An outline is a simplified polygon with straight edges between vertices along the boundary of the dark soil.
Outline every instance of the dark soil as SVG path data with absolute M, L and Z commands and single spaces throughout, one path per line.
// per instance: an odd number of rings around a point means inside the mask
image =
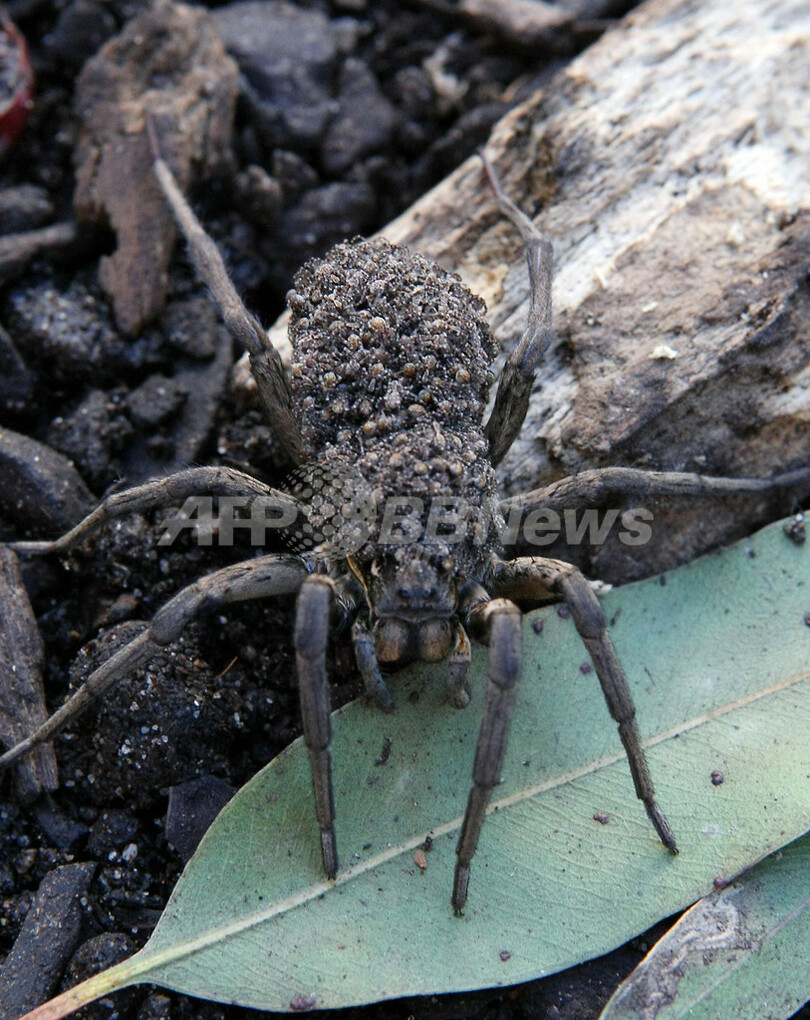
M 197 840 L 229 795 L 299 734 L 289 599 L 239 605 L 188 626 L 186 634 L 56 740 L 60 788 L 27 804 L 0 800 L 0 958 L 7 958 L 0 1018 L 9 1018 L 143 945 Z M 301 46 L 288 66 L 241 35 L 232 6 L 210 2 L 242 70 L 233 147 L 218 176 L 192 195 L 196 209 L 224 252 L 237 288 L 265 324 L 276 319 L 300 262 L 348 236 L 375 232 L 481 145 L 498 117 L 607 26 L 593 18 L 622 14 L 632 3 L 560 2 L 584 14 L 551 48 L 523 47 L 454 14 L 451 5 L 362 0 L 316 0 L 286 12 L 289 34 L 276 30 L 277 46 Z M 99 261 L 114 245 L 107 230 L 81 228 L 72 243 L 46 246 L 34 261 L 9 259 L 0 268 L 0 427 L 42 443 L 73 461 L 79 478 L 59 458 L 34 468 L 20 464 L 28 447 L 11 435 L 0 457 L 0 539 L 53 537 L 88 511 L 106 491 L 194 463 L 234 465 L 278 485 L 285 475 L 283 457 L 256 408 L 237 406 L 229 390 L 232 348 L 179 249 L 170 273 L 168 306 L 160 318 L 133 337 L 122 335 L 99 283 Z M 175 592 L 201 575 L 250 554 L 249 545 L 204 548 L 182 539 L 168 549 L 158 545 L 162 514 L 116 521 L 66 556 L 26 560 L 22 567 L 45 647 L 45 686 L 51 707 L 126 640 Z M 38 87 L 27 125 L 0 167 L 0 233 L 21 234 L 73 219 L 74 161 L 81 126 L 73 103 L 75 80 L 86 58 L 148 6 L 146 0 L 11 0 L 8 10 L 29 41 Z M 342 1012 L 353 1018 L 595 1018 L 612 991 L 661 932 L 657 930 L 606 957 L 555 977 L 512 988 L 386 1003 Z M 147 1019 L 256 1017 L 258 1013 L 140 987 L 88 1007 L 81 1016 Z M 332 654 L 336 704 L 358 693 L 351 650 L 339 636 Z M 42 885 L 59 914 L 59 935 L 24 923 Z

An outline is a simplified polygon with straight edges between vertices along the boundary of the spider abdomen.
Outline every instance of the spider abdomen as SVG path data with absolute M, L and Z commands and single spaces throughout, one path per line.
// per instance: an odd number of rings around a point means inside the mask
M 293 410 L 299 422 L 305 452 L 323 466 L 351 466 L 373 490 L 378 504 L 387 496 L 411 495 L 424 500 L 426 518 L 430 499 L 452 497 L 468 508 L 488 507 L 495 499 L 495 480 L 481 423 L 491 381 L 490 365 L 497 349 L 485 316 L 485 305 L 460 280 L 420 255 L 382 240 L 356 240 L 334 246 L 323 259 L 312 259 L 299 270 L 288 298 L 291 312 Z

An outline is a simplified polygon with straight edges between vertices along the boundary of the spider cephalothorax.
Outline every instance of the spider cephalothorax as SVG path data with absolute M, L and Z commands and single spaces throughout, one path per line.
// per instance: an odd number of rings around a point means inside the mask
M 455 563 L 446 546 L 406 546 L 396 551 L 376 556 L 365 570 L 355 565 L 357 572 L 362 578 L 373 623 L 373 632 L 378 662 L 390 664 L 402 664 L 412 661 L 439 661 L 447 657 L 453 647 L 454 633 L 453 623 L 457 616 L 458 598 L 458 576 L 455 570 Z
M 532 304 L 525 333 L 504 366 L 491 414 L 483 424 L 495 346 L 481 302 L 454 276 L 414 253 L 378 240 L 343 243 L 299 270 L 290 299 L 293 358 L 291 383 L 263 329 L 238 299 L 215 247 L 198 223 L 161 157 L 152 131 L 155 172 L 187 240 L 194 263 L 211 289 L 231 332 L 247 348 L 260 398 L 277 437 L 295 466 L 289 495 L 273 491 L 256 479 L 227 467 L 195 468 L 110 496 L 86 519 L 55 542 L 15 542 L 19 553 L 59 552 L 89 534 L 107 518 L 160 506 L 198 494 L 269 499 L 288 524 L 289 554 L 267 554 L 217 571 L 180 592 L 155 615 L 148 629 L 95 671 L 81 690 L 38 731 L 0 758 L 6 766 L 59 729 L 91 699 L 177 637 L 199 608 L 250 598 L 297 592 L 295 642 L 304 737 L 309 751 L 324 868 L 330 878 L 337 872 L 326 651 L 331 622 L 350 624 L 357 665 L 368 694 L 386 711 L 395 705 L 380 668 L 414 660 L 447 660 L 447 698 L 460 709 L 469 703 L 470 635 L 489 644 L 489 684 L 472 772 L 472 785 L 458 843 L 452 904 L 459 913 L 466 902 L 470 868 L 492 788 L 499 780 L 520 669 L 521 629 L 516 603 L 564 598 L 586 647 L 627 753 L 635 789 L 665 847 L 675 852 L 675 840 L 656 801 L 634 716 L 633 702 L 597 598 L 580 571 L 566 562 L 531 555 L 508 561 L 499 557 L 502 510 L 527 512 L 560 503 L 573 510 L 587 506 L 596 491 L 652 495 L 744 492 L 808 482 L 807 468 L 770 480 L 735 480 L 624 469 L 590 470 L 519 498 L 498 502 L 494 467 L 506 453 L 524 421 L 533 377 L 551 336 L 552 246 L 506 196 L 486 163 L 499 206 L 518 228 L 526 245 Z

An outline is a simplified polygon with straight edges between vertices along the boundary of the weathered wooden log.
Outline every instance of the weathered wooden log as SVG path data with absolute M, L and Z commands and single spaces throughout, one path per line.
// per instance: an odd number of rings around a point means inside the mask
M 501 467 L 506 492 L 519 493 L 566 474 L 613 464 L 734 476 L 765 476 L 810 462 L 810 293 L 807 276 L 810 242 L 810 98 L 806 86 L 810 10 L 804 0 L 752 0 L 741 6 L 722 0 L 650 0 L 496 126 L 487 149 L 511 197 L 534 218 L 555 245 L 554 309 L 557 339 L 541 368 L 523 432 Z M 382 232 L 389 240 L 412 246 L 458 272 L 487 301 L 497 336 L 507 351 L 516 343 L 527 314 L 528 281 L 517 231 L 499 216 L 478 159 L 472 158 Z M 614 542 L 579 550 L 578 559 L 595 575 L 615 581 L 658 571 L 747 532 L 769 518 L 792 512 L 799 498 L 810 499 L 807 487 L 770 496 L 717 499 L 679 498 L 653 503 L 653 540 L 643 549 Z M 274 340 L 286 346 L 283 318 L 274 330 Z

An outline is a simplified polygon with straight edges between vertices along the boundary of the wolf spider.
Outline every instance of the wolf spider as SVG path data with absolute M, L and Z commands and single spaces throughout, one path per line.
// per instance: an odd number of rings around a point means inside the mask
M 507 453 L 524 420 L 535 373 L 552 336 L 552 244 L 506 195 L 485 156 L 484 166 L 500 210 L 518 229 L 526 249 L 531 296 L 527 327 L 503 369 L 490 417 L 482 424 L 495 347 L 482 304 L 458 279 L 421 257 L 381 241 L 356 240 L 339 246 L 300 269 L 290 295 L 293 362 L 289 381 L 267 334 L 237 296 L 217 249 L 191 211 L 157 145 L 154 127 L 150 121 L 155 173 L 186 241 L 197 272 L 209 287 L 231 333 L 249 352 L 251 367 L 270 424 L 294 465 L 312 459 L 332 473 L 358 469 L 379 500 L 405 492 L 410 497 L 453 497 L 469 510 L 465 540 L 451 544 L 438 534 L 403 543 L 368 537 L 349 552 L 325 540 L 305 555 L 265 554 L 207 575 L 181 591 L 157 612 L 147 629 L 94 671 L 82 688 L 37 731 L 0 758 L 1 768 L 50 737 L 110 686 L 178 637 L 198 611 L 238 600 L 297 593 L 295 644 L 304 736 L 310 759 L 324 870 L 330 879 L 337 874 L 326 652 L 331 613 L 350 625 L 356 660 L 367 694 L 386 712 L 394 705 L 380 666 L 448 659 L 447 698 L 460 709 L 469 702 L 470 635 L 489 644 L 489 682 L 472 770 L 472 784 L 457 847 L 451 906 L 460 915 L 467 899 L 470 868 L 492 789 L 499 780 L 521 661 L 521 615 L 516 603 L 563 598 L 592 660 L 610 713 L 618 727 L 638 796 L 665 848 L 676 854 L 676 841 L 656 800 L 635 717 L 633 701 L 594 591 L 578 568 L 562 560 L 531 556 L 506 561 L 499 556 L 497 513 L 514 508 L 581 508 L 609 493 L 650 497 L 757 492 L 808 480 L 806 468 L 772 479 L 733 479 L 622 468 L 590 470 L 512 500 L 497 501 L 494 468 Z M 86 537 L 110 518 L 163 506 L 195 494 L 286 499 L 249 475 L 225 467 L 192 468 L 112 495 L 68 533 L 53 541 L 12 543 L 18 553 L 59 553 Z

